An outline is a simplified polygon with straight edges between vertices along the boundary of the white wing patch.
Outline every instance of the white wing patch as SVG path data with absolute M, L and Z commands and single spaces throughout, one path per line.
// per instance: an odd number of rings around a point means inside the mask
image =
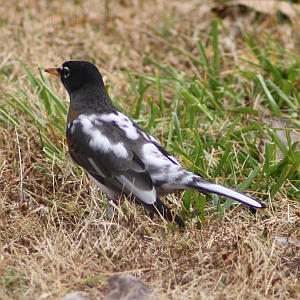
M 114 143 L 111 142 L 106 135 L 102 134 L 101 130 L 97 127 L 94 126 L 95 122 L 95 115 L 84 116 L 86 115 L 80 115 L 77 120 L 73 122 L 73 125 L 77 123 L 81 123 L 83 132 L 90 137 L 89 144 L 91 148 L 95 150 L 99 150 L 106 153 L 113 152 L 117 157 L 126 159 L 128 156 L 127 150 L 122 142 Z M 98 119 L 98 124 L 96 125 L 101 125 L 101 123 Z M 72 132 L 72 126 L 71 129 Z
M 143 160 L 146 164 L 159 167 L 163 167 L 167 165 L 171 165 L 172 164 L 159 150 L 153 143 L 146 143 L 145 145 L 144 143 L 142 150 L 143 156 Z
M 168 156 L 164 155 L 156 146 L 155 144 L 151 143 L 147 143 L 143 145 L 143 160 L 146 165 L 157 166 L 158 168 L 163 167 L 173 166 L 180 167 L 179 170 L 181 169 L 181 166 L 173 156 Z M 159 173 L 159 168 L 158 171 Z
M 121 129 L 123 130 L 127 138 L 131 139 L 132 140 L 137 140 L 140 136 L 140 135 L 137 129 L 134 125 L 132 121 L 125 115 L 119 112 L 116 113 L 118 114 L 114 113 L 104 114 L 100 116 L 97 116 L 97 119 L 104 122 L 111 123 L 115 124 L 116 125 Z
M 123 182 L 125 187 L 130 191 L 132 196 L 135 197 L 139 198 L 140 200 L 141 201 L 147 204 L 153 204 L 156 202 L 156 198 L 157 194 L 155 188 L 153 187 L 151 191 L 148 191 L 142 190 L 135 186 L 134 183 L 123 175 L 122 175 L 117 178 L 121 181 L 119 182 Z
M 124 176 L 120 176 L 117 178 L 121 181 L 119 182 L 124 182 L 124 186 L 130 191 L 131 191 L 131 195 L 138 198 L 145 203 L 150 205 L 155 203 L 157 194 L 155 188 L 153 187 L 152 191 L 147 191 L 141 190 L 134 186 L 134 183 L 132 182 Z M 113 199 L 117 199 L 118 195 L 118 194 L 99 182 L 94 177 L 89 174 L 88 174 L 91 180 L 106 194 L 108 198 Z

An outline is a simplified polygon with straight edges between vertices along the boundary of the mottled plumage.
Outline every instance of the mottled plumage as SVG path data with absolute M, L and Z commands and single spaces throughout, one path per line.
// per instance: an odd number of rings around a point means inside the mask
M 159 196 L 168 194 L 178 190 L 194 189 L 207 193 L 213 193 L 229 197 L 254 208 L 265 208 L 264 204 L 244 194 L 218 184 L 207 181 L 201 177 L 183 169 L 173 156 L 172 156 L 161 146 L 157 140 L 143 130 L 133 121 L 114 107 L 105 89 L 101 74 L 92 63 L 80 61 L 68 61 L 58 68 L 45 69 L 46 72 L 59 76 L 70 97 L 70 107 L 68 115 L 66 135 L 71 158 L 86 171 L 91 179 L 99 186 L 109 199 L 116 199 L 123 194 L 132 198 L 135 202 L 144 206 L 151 211 L 159 213 L 168 220 L 176 222 L 179 226 L 183 227 L 184 223 L 180 217 L 172 213 L 170 209 L 160 200 Z

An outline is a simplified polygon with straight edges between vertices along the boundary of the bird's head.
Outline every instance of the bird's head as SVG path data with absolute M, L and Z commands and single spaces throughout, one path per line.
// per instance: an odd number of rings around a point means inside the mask
M 49 68 L 45 69 L 45 72 L 58 76 L 61 80 L 67 91 L 72 94 L 78 90 L 84 88 L 89 88 L 97 86 L 101 88 L 104 87 L 104 84 L 100 73 L 96 66 L 89 62 L 83 61 L 67 61 L 62 64 L 59 68 Z

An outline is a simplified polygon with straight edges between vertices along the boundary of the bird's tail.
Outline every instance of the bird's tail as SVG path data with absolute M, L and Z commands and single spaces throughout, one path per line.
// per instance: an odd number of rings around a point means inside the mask
M 204 193 L 212 193 L 228 197 L 232 199 L 237 201 L 254 208 L 266 208 L 265 204 L 257 200 L 242 193 L 222 185 L 210 182 L 204 179 L 199 176 L 194 176 L 193 181 L 190 185 L 189 183 L 189 188 L 194 189 L 196 189 Z

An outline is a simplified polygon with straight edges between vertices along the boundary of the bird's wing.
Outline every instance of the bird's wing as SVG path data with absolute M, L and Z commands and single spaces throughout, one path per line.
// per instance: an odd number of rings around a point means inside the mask
M 148 141 L 141 146 L 141 156 L 146 169 L 150 175 L 153 182 L 156 188 L 158 195 L 163 195 L 171 193 L 177 190 L 185 190 L 189 189 L 198 190 L 205 194 L 208 193 L 213 193 L 228 197 L 254 208 L 266 208 L 265 204 L 251 197 L 222 185 L 210 182 L 197 175 L 182 168 L 176 160 L 157 143 Z
M 153 205 L 156 201 L 157 195 L 150 176 L 145 169 L 145 165 L 132 149 L 132 144 L 138 143 L 139 137 L 139 132 L 133 125 L 129 118 L 117 112 L 106 114 L 81 114 L 68 125 L 67 130 L 67 137 L 70 154 L 73 160 L 88 172 L 91 176 L 116 194 L 119 195 L 123 194 L 134 197 L 142 204 Z

